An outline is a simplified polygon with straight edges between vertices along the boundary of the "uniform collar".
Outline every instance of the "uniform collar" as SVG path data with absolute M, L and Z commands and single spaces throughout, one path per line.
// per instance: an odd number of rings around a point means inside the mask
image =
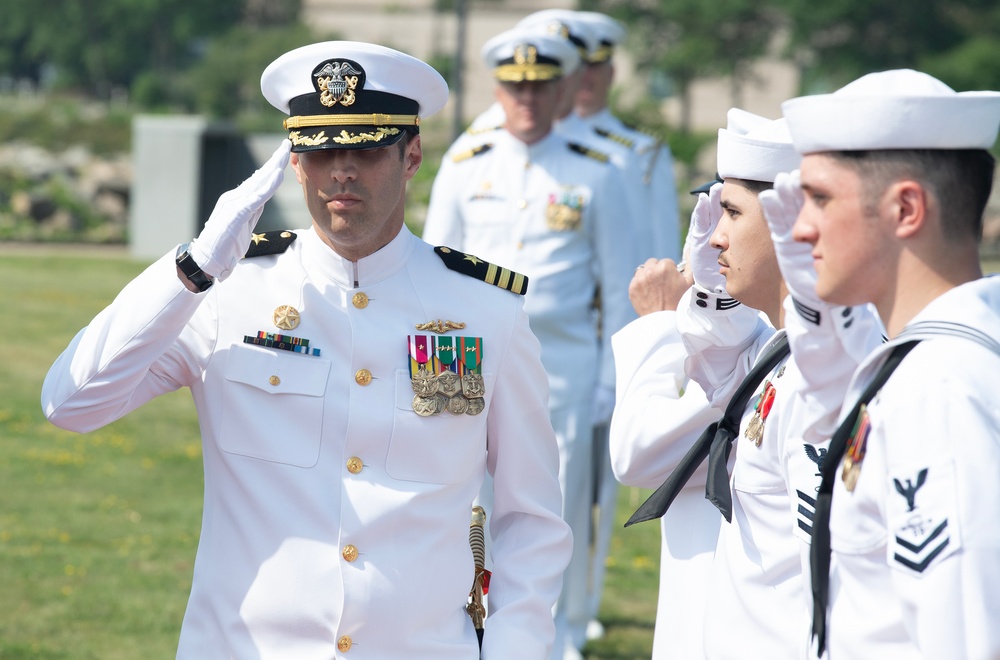
M 304 267 L 311 277 L 332 280 L 346 288 L 353 288 L 372 285 L 393 275 L 404 267 L 413 250 L 416 238 L 404 224 L 396 237 L 385 246 L 374 253 L 355 262 L 341 257 L 319 238 L 314 227 L 309 229 L 304 235 L 302 259 Z
M 558 144 L 562 139 L 554 128 L 547 135 L 537 142 L 529 145 L 516 138 L 506 130 L 503 130 L 498 142 L 503 145 L 505 149 L 514 155 L 522 157 L 529 160 L 536 158 L 538 154 L 548 151 L 554 144 Z

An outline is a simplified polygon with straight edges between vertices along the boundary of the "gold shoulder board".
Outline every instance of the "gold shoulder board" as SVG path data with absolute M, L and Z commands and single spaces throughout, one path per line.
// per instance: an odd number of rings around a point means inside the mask
M 243 258 L 250 258 L 278 254 L 283 253 L 297 237 L 295 233 L 285 230 L 280 230 L 261 233 L 252 233 L 251 242 L 248 250 Z
M 606 163 L 610 160 L 608 155 L 598 151 L 590 149 L 581 145 L 574 143 L 569 143 L 570 150 L 574 152 L 589 157 L 602 163 Z
M 524 295 L 527 289 L 528 277 L 510 270 L 490 263 L 476 257 L 445 246 L 434 247 L 435 252 L 449 269 L 470 276 L 474 278 L 520 295 Z
M 452 161 L 456 163 L 464 161 L 486 152 L 490 150 L 494 145 L 491 143 L 486 143 L 458 153 L 452 156 Z
M 602 137 L 609 139 L 631 149 L 635 146 L 634 140 L 622 135 L 600 128 L 594 128 L 595 133 Z
M 498 130 L 503 127 L 500 125 L 495 125 L 493 126 L 488 126 L 484 127 L 474 128 L 470 126 L 465 132 L 468 135 L 478 135 Z

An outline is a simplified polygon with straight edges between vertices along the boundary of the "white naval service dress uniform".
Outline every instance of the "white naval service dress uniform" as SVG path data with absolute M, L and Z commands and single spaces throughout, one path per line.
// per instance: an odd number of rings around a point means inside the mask
M 749 649 L 763 658 L 801 658 L 807 653 L 811 598 L 808 580 L 809 552 L 816 493 L 820 484 L 819 467 L 836 421 L 824 408 L 833 400 L 842 400 L 844 388 L 857 363 L 845 352 L 835 353 L 845 328 L 870 328 L 854 321 L 854 313 L 817 315 L 822 327 L 809 336 L 803 329 L 806 322 L 789 296 L 784 300 L 791 355 L 775 367 L 747 406 L 734 447 L 735 461 L 731 478 L 733 507 L 731 524 L 722 519 L 709 588 L 709 616 L 705 619 L 704 638 L 707 658 L 743 658 Z M 678 325 L 689 356 L 684 368 L 690 377 L 701 384 L 713 406 L 724 407 L 754 363 L 786 330 L 775 331 L 757 312 L 695 285 L 683 296 L 678 307 Z M 758 401 L 767 400 L 767 388 L 773 387 L 771 407 L 766 415 L 759 445 L 747 434 Z M 799 364 L 810 364 L 807 378 Z
M 386 247 L 354 263 L 339 257 L 310 230 L 301 233 L 284 253 L 244 260 L 227 279 L 203 294 L 190 293 L 178 279 L 172 253 L 151 265 L 78 335 L 48 373 L 41 396 L 46 415 L 59 426 L 83 432 L 105 425 L 162 393 L 190 386 L 198 411 L 204 447 L 205 495 L 203 527 L 178 652 L 178 658 L 412 658 L 470 660 L 479 657 L 476 635 L 465 608 L 474 568 L 468 541 L 470 508 L 487 470 L 495 476 L 496 499 L 490 522 L 494 548 L 493 578 L 482 658 L 546 658 L 554 632 L 550 613 L 570 551 L 570 533 L 560 516 L 556 449 L 544 404 L 547 384 L 520 297 L 450 270 L 430 248 L 404 228 Z M 486 399 L 483 414 L 419 416 L 413 411 L 406 339 L 416 324 L 438 319 L 465 322 L 461 335 L 482 337 Z M 271 314 L 282 304 L 298 310 L 302 322 L 288 334 L 309 339 L 320 355 L 305 355 L 243 343 L 246 335 L 275 330 Z
M 618 173 L 609 163 L 598 161 L 555 132 L 529 146 L 502 130 L 482 149 L 457 162 L 445 159 L 435 181 L 423 236 L 429 242 L 450 245 L 525 274 L 532 282 L 524 301 L 532 329 L 542 345 L 542 361 L 550 381 L 550 415 L 560 447 L 560 480 L 563 491 L 565 517 L 575 533 L 574 555 L 566 575 L 559 609 L 587 608 L 588 545 L 592 475 L 592 400 L 597 384 L 612 391 L 616 382 L 610 335 L 635 317 L 626 292 L 637 261 L 634 237 L 618 231 L 620 215 Z M 599 333 L 592 302 L 599 285 L 602 324 Z M 576 645 L 582 646 L 583 629 L 570 632 Z M 584 610 L 581 626 L 586 626 L 587 614 Z
M 627 126 L 606 107 L 593 115 L 580 119 L 581 123 L 606 141 L 620 144 L 630 151 L 636 163 L 634 170 L 638 173 L 640 187 L 643 191 L 645 214 L 643 219 L 648 225 L 652 239 L 649 257 L 679 259 L 681 254 L 679 208 L 672 156 L 669 147 L 652 136 Z
M 861 365 L 844 400 L 844 411 L 849 411 L 894 346 L 909 339 L 924 338 L 903 360 L 867 408 L 870 428 L 854 491 L 848 492 L 838 470 L 834 485 L 830 523 L 832 552 L 828 644 L 828 658 L 954 658 L 983 659 L 1000 657 L 1000 526 L 1000 354 L 968 338 L 939 335 L 936 326 L 962 326 L 996 340 L 1000 333 L 1000 277 L 992 276 L 961 285 L 935 299 L 917 315 L 897 337 L 877 350 Z
M 687 355 L 675 326 L 675 311 L 661 311 L 638 318 L 613 336 L 617 381 L 616 392 L 617 400 L 610 433 L 610 458 L 616 479 L 625 485 L 644 488 L 656 488 L 664 481 L 705 428 L 720 417 L 719 411 L 710 407 L 700 386 L 685 377 L 683 365 Z M 708 600 L 707 587 L 719 530 L 719 512 L 704 496 L 707 464 L 703 464 L 677 496 L 661 520 L 661 544 L 659 590 L 651 660 L 694 660 L 705 657 L 702 629 Z

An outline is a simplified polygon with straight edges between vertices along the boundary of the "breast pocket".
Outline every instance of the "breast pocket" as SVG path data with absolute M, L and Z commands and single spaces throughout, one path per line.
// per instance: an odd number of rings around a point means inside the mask
M 232 454 L 300 467 L 312 467 L 318 460 L 323 429 L 324 400 L 331 364 L 323 359 L 292 354 L 283 355 L 278 351 L 234 344 L 230 350 L 225 370 L 221 429 L 219 435 L 221 449 Z
M 396 406 L 393 429 L 386 462 L 386 471 L 389 476 L 399 480 L 438 484 L 455 484 L 463 482 L 484 466 L 486 451 L 486 419 L 488 415 L 494 378 L 492 374 L 484 374 L 486 393 L 484 410 L 477 415 L 454 414 L 446 410 L 437 414 L 426 416 L 417 415 L 413 408 L 414 394 L 408 370 L 398 370 L 396 376 Z

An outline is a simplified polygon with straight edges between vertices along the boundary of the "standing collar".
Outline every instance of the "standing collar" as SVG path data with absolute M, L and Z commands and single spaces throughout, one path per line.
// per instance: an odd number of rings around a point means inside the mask
M 340 256 L 319 237 L 314 226 L 302 234 L 303 242 L 302 257 L 304 269 L 314 278 L 332 280 L 346 288 L 369 286 L 390 277 L 404 267 L 414 248 L 416 238 L 404 224 L 396 236 L 386 245 L 375 252 L 354 262 Z

